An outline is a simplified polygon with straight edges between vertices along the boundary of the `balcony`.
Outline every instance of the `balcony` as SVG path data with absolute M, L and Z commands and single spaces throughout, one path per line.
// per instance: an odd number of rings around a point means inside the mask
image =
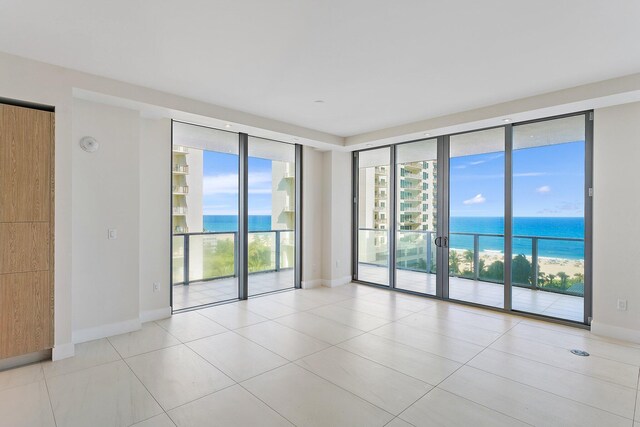
M 402 164 L 402 168 L 407 171 L 414 172 L 414 173 L 421 172 L 423 168 L 422 166 L 422 162 L 415 162 L 413 163 L 408 163 Z
M 173 174 L 184 175 L 189 173 L 189 167 L 188 165 L 180 164 L 176 164 L 178 165 L 173 165 L 172 170 Z
M 418 172 L 413 172 L 412 173 L 410 169 L 404 169 L 401 173 L 401 178 L 422 181 L 422 173 Z
M 237 276 L 238 272 L 237 257 L 237 232 L 203 232 L 199 233 L 174 233 L 172 257 L 173 268 L 174 310 L 238 298 Z M 248 242 L 249 292 L 252 295 L 293 287 L 293 275 L 295 239 L 293 230 L 249 231 Z
M 172 188 L 172 193 L 175 195 L 184 195 L 188 194 L 189 190 L 189 187 L 186 185 L 182 186 L 178 185 L 174 185 Z
M 187 214 L 188 210 L 186 206 L 173 206 L 172 211 L 173 215 L 176 216 L 182 216 Z
M 512 307 L 516 310 L 583 322 L 584 282 L 584 261 L 560 257 L 540 256 L 540 249 L 547 250 L 551 248 L 561 251 L 584 245 L 584 239 L 543 236 L 513 236 L 514 248 L 511 265 Z M 504 299 L 504 252 L 486 249 L 504 241 L 504 235 L 475 233 L 451 233 L 449 247 L 449 297 L 455 299 L 502 308 Z M 434 242 L 437 233 L 429 231 L 399 230 L 397 241 L 397 288 L 434 295 L 436 287 L 436 248 Z M 380 230 L 359 229 L 358 279 L 378 283 L 388 283 L 387 245 L 374 245 L 373 236 Z
M 175 145 L 172 148 L 173 153 L 186 154 L 190 151 L 189 150 L 187 147 Z

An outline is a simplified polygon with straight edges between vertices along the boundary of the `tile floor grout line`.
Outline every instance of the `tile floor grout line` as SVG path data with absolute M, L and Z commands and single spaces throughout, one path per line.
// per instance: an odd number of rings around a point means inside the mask
M 527 340 L 531 342 L 552 346 L 560 348 L 564 348 L 568 350 L 566 347 L 560 347 L 554 344 L 550 344 L 549 342 L 546 342 L 542 339 L 538 339 L 531 337 L 524 337 L 516 335 L 510 334 L 508 335 L 511 336 Z M 614 362 L 621 363 L 633 366 L 640 367 L 640 365 L 636 365 L 609 357 L 601 354 L 596 354 L 592 355 L 599 358 L 608 360 Z M 590 340 L 600 343 L 604 343 L 610 345 L 618 345 L 611 343 L 607 343 L 603 341 L 595 340 Z M 626 348 L 636 350 L 640 353 L 640 349 L 630 347 L 620 346 Z M 549 331 L 559 334 L 564 334 L 560 331 L 552 331 L 548 329 L 544 330 Z
M 161 410 L 165 413 L 167 412 L 165 409 L 156 398 L 150 391 L 147 386 L 138 376 L 124 358 L 122 360 L 125 364 L 129 370 L 139 382 L 141 384 L 156 403 Z M 156 414 L 153 416 L 159 415 L 161 414 Z
M 638 377 L 636 391 L 636 401 L 634 409 L 633 419 L 632 422 L 632 427 L 635 425 L 635 420 L 637 415 L 639 415 L 638 411 L 640 410 L 639 405 L 640 407 L 640 401 L 639 397 L 640 391 L 640 373 L 639 371 Z
M 325 378 L 318 374 L 297 363 L 296 363 L 299 359 L 297 361 L 292 363 L 296 366 L 321 379 L 322 380 L 327 382 L 350 394 L 356 398 L 392 416 L 390 421 L 394 419 L 394 418 L 398 416 L 394 414 L 372 402 L 337 384 L 330 380 Z
M 532 343 L 564 350 L 569 351 L 569 349 L 560 345 L 547 342 L 526 336 L 524 336 L 509 334 L 508 336 L 512 337 L 516 339 L 523 340 Z M 637 368 L 640 368 L 640 363 L 636 364 L 631 363 L 613 359 L 603 356 L 599 354 L 592 354 L 589 356 L 608 361 Z M 562 331 L 544 328 L 540 329 L 558 334 L 564 334 Z M 598 343 L 602 343 L 615 346 L 619 344 L 609 343 L 605 341 L 596 340 L 592 339 L 591 341 Z M 574 335 L 567 332 L 566 334 L 575 337 L 588 339 L 587 337 L 583 337 L 578 335 Z M 640 349 L 636 349 L 632 347 L 620 346 L 626 349 L 631 349 L 638 350 L 640 354 Z M 525 326 L 532 326 L 529 324 L 525 324 Z
M 606 409 L 599 408 L 590 404 L 576 400 L 572 398 L 560 395 L 558 393 L 542 389 L 538 387 L 515 380 L 511 378 L 507 377 L 473 366 L 468 366 L 469 368 L 477 370 L 487 374 L 495 376 L 539 391 L 552 395 L 561 399 L 565 399 L 583 406 L 586 406 L 596 410 L 608 413 L 627 420 L 631 420 L 632 419 L 624 415 L 619 414 Z M 454 394 L 456 393 L 450 392 Z
M 524 360 L 529 362 L 538 363 L 552 368 L 561 370 L 569 372 L 578 375 L 617 386 L 634 390 L 637 390 L 637 387 L 632 387 L 610 380 L 594 376 L 586 373 L 580 372 L 567 368 L 557 366 L 552 364 L 517 354 L 511 353 L 507 351 L 500 349 L 492 348 L 488 348 L 488 349 L 505 354 L 511 357 Z M 637 371 L 639 367 L 635 367 Z M 569 352 L 568 350 L 565 351 Z
M 237 384 L 241 387 L 247 392 L 253 396 L 260 401 L 270 409 L 279 415 L 284 419 L 290 423 L 292 425 L 298 427 L 298 425 L 271 406 L 257 395 L 253 393 L 241 383 Z M 291 365 L 292 362 L 287 363 Z M 283 365 L 280 367 L 282 367 L 287 365 Z
M 47 392 L 47 395 L 51 411 L 54 422 L 54 425 L 57 427 L 58 425 L 55 413 L 51 399 L 51 393 L 48 384 L 46 376 L 44 374 L 44 370 L 43 372 L 43 379 L 45 383 L 45 387 Z M 41 365 L 41 369 L 43 369 L 42 367 Z
M 528 425 L 532 425 L 525 421 L 505 413 L 496 409 L 470 399 L 447 390 L 440 387 L 442 383 L 451 377 L 461 369 L 466 366 L 472 360 L 485 350 L 491 345 L 519 323 L 518 322 L 504 332 L 497 338 L 491 343 L 478 353 L 466 362 L 459 367 L 445 378 L 433 387 L 434 388 L 424 395 L 426 395 L 430 392 L 436 389 L 452 394 L 461 398 L 488 409 L 489 410 L 500 414 L 511 419 L 513 419 Z M 397 416 L 399 416 L 403 413 L 409 408 L 408 408 Z M 472 368 L 474 367 L 468 366 Z M 401 418 L 403 421 L 405 420 Z
M 559 329 L 552 328 L 545 325 L 534 324 L 533 322 L 527 322 L 533 319 L 524 318 L 526 319 L 520 322 L 524 326 L 528 326 L 537 329 L 541 329 L 547 332 L 552 333 L 557 333 L 570 335 L 574 337 L 581 338 L 585 339 L 591 342 L 610 345 L 624 347 L 622 348 L 640 351 L 640 347 L 632 343 L 612 342 L 606 339 L 593 338 L 593 334 L 590 330 L 586 329 L 579 329 L 572 326 L 566 326 L 569 330 L 574 329 L 589 332 L 589 336 L 585 335 L 580 335 L 569 332 L 560 331 Z M 551 325 L 557 325 L 552 323 L 551 323 Z
M 369 357 L 356 352 L 347 348 L 341 347 L 337 344 L 336 347 L 352 354 L 358 356 L 382 366 L 395 371 L 401 374 L 406 375 L 412 378 L 422 382 L 426 383 L 434 387 L 436 386 L 422 379 L 416 377 L 412 375 L 401 371 L 394 367 L 389 366 L 375 360 Z M 446 357 L 420 349 L 401 343 L 396 342 L 390 339 L 373 334 L 371 335 L 392 342 L 393 344 L 409 348 L 413 350 L 433 356 L 451 362 L 462 365 L 462 363 Z M 367 334 L 364 334 L 357 337 L 351 338 L 353 339 L 361 337 Z M 351 340 L 351 339 L 343 342 L 338 344 L 342 344 Z

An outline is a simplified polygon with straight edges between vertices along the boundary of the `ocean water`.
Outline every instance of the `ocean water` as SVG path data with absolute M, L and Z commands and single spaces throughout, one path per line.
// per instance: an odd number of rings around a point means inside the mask
M 203 225 L 204 231 L 212 232 L 219 231 L 237 231 L 238 225 L 237 216 L 233 215 L 203 215 Z M 271 215 L 248 215 L 249 231 L 267 231 L 271 229 Z
M 531 257 L 532 247 L 532 240 L 530 236 L 538 236 L 538 256 L 545 257 L 575 259 L 584 259 L 584 243 L 580 241 L 545 240 L 544 237 L 584 239 L 584 219 L 571 217 L 515 217 L 513 223 L 514 234 L 513 245 L 513 255 L 522 254 Z M 450 238 L 449 247 L 458 250 L 473 250 L 474 242 L 473 236 L 461 235 L 455 233 L 471 233 L 480 234 L 479 241 L 480 250 L 503 252 L 504 248 L 504 237 L 482 236 L 482 234 L 495 234 L 502 235 L 504 231 L 504 220 L 500 217 L 451 217 L 450 222 Z M 205 231 L 237 231 L 237 217 L 232 215 L 204 215 L 203 219 Z M 266 231 L 271 229 L 271 215 L 249 215 L 249 231 Z
M 531 257 L 532 247 L 532 240 L 530 236 L 538 236 L 538 256 L 545 257 L 576 259 L 584 259 L 584 243 L 580 241 L 552 240 L 545 240 L 544 237 L 584 239 L 584 219 L 575 217 L 515 217 L 513 221 L 513 255 L 522 254 Z M 504 219 L 500 217 L 451 217 L 450 222 L 450 229 L 451 233 L 449 247 L 462 250 L 473 249 L 473 236 L 459 235 L 454 233 L 499 234 L 504 234 Z M 479 236 L 480 251 L 487 250 L 503 252 L 504 248 L 504 241 L 503 237 Z

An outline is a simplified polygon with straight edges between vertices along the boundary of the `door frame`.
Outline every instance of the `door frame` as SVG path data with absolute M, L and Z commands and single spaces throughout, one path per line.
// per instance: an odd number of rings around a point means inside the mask
M 582 328 L 589 329 L 592 317 L 593 295 L 593 258 L 593 154 L 594 134 L 593 130 L 594 114 L 593 110 L 584 110 L 570 113 L 487 127 L 437 136 L 438 152 L 438 188 L 437 235 L 449 238 L 449 206 L 450 200 L 449 163 L 450 136 L 499 128 L 505 129 L 504 162 L 504 278 L 504 308 L 487 306 L 468 301 L 450 299 L 448 266 L 449 262 L 449 247 L 437 247 L 436 252 L 437 261 L 436 295 L 422 293 L 396 287 L 395 251 L 397 234 L 396 173 L 395 154 L 397 146 L 410 143 L 437 138 L 432 136 L 353 151 L 352 161 L 352 278 L 354 282 L 404 293 L 487 309 Z M 516 310 L 512 309 L 512 285 L 511 276 L 513 225 L 513 132 L 514 126 L 578 116 L 585 117 L 584 222 L 584 314 L 583 323 L 555 317 Z M 358 279 L 358 225 L 359 153 L 387 147 L 390 152 L 390 179 L 389 194 L 392 201 L 389 217 L 391 226 L 387 228 L 389 243 L 389 286 Z

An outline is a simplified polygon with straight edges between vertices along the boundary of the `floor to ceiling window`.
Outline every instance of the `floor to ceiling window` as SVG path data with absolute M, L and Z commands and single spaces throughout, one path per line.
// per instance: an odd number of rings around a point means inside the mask
M 390 216 L 392 201 L 390 197 L 390 148 L 379 149 L 360 152 L 358 156 L 357 185 L 358 191 L 357 218 L 357 273 L 359 280 L 382 285 L 389 285 L 389 238 Z
M 568 117 L 513 126 L 513 216 L 512 307 L 516 310 L 582 322 L 584 316 L 585 264 L 585 115 Z
M 591 187 L 592 113 L 588 112 L 496 127 L 357 152 L 354 157 L 354 224 L 357 262 L 354 266 L 354 280 L 447 299 L 578 323 L 589 323 L 591 308 Z M 394 232 L 390 234 L 385 221 L 393 221 Z
M 505 131 L 503 127 L 454 135 L 449 138 L 449 239 L 448 268 L 449 298 L 495 307 L 504 307 L 504 229 Z
M 399 145 L 396 149 L 396 263 L 396 287 L 421 293 L 436 295 L 437 282 L 436 284 L 437 261 L 435 240 L 438 236 L 437 193 L 437 139 L 432 139 Z
M 171 207 L 172 229 L 172 310 L 187 309 L 299 286 L 298 259 L 300 213 L 296 206 L 299 190 L 299 162 L 301 151 L 299 146 L 249 137 L 246 135 L 173 121 Z
M 248 152 L 248 257 L 249 267 L 248 286 L 249 296 L 294 287 L 295 245 L 296 184 L 295 145 L 288 144 L 259 138 L 249 137 Z

